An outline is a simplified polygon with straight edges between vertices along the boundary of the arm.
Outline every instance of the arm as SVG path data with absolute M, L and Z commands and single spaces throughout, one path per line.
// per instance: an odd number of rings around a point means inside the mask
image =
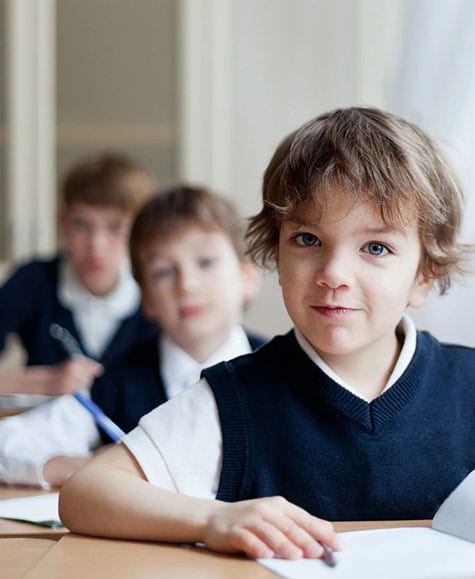
M 315 517 L 280 497 L 272 497 L 232 503 L 225 503 L 211 499 L 196 498 L 164 490 L 147 482 L 138 464 L 124 445 L 119 445 L 98 456 L 66 482 L 60 494 L 60 515 L 66 526 L 74 532 L 110 537 L 173 542 L 202 542 L 211 549 L 227 552 L 243 552 L 253 557 L 271 557 L 275 554 L 286 558 L 311 557 L 321 557 L 323 550 L 318 541 L 322 541 L 334 550 L 339 548 L 338 541 L 331 524 Z
M 54 485 L 61 484 L 89 455 L 99 442 L 99 434 L 92 416 L 71 396 L 63 396 L 18 415 L 2 419 L 0 423 L 0 481 L 9 484 L 24 484 L 46 487 L 50 484 Z
M 101 364 L 84 356 L 75 356 L 59 364 L 48 366 L 37 366 L 17 368 L 0 371 L 0 394 L 11 394 L 18 393 L 55 395 L 66 394 L 90 388 L 95 378 L 103 373 L 103 368 Z

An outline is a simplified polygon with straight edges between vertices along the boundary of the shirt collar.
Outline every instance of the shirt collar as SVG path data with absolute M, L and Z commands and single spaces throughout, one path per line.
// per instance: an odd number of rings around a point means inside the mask
M 396 364 L 387 382 L 383 392 L 387 391 L 402 375 L 407 368 L 415 352 L 416 346 L 417 334 L 414 322 L 408 315 L 404 314 L 397 328 L 398 335 L 403 339 L 403 344 Z M 323 360 L 299 330 L 294 328 L 296 338 L 299 345 L 311 360 L 328 376 L 335 382 L 349 391 L 356 396 L 367 401 L 346 382 L 339 377 Z
M 223 361 L 232 359 L 237 356 L 251 352 L 251 347 L 248 339 L 242 327 L 236 325 L 231 331 L 229 337 L 223 345 L 217 350 L 204 363 L 199 363 L 175 343 L 166 335 L 161 335 L 159 339 L 159 347 L 161 368 L 160 369 L 166 392 L 169 398 L 174 397 L 187 387 L 197 382 L 203 369 Z

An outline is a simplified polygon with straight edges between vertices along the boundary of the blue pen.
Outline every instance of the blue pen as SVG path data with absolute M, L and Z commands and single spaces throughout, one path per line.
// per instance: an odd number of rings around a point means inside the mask
M 82 392 L 78 391 L 72 394 L 79 403 L 89 411 L 97 424 L 114 442 L 119 442 L 125 436 L 125 432 L 118 426 L 103 412 L 101 408 Z M 54 323 L 50 325 L 50 332 L 51 336 L 60 342 L 66 352 L 69 356 L 80 355 L 84 355 L 80 346 L 73 336 L 71 335 L 69 331 L 58 324 Z

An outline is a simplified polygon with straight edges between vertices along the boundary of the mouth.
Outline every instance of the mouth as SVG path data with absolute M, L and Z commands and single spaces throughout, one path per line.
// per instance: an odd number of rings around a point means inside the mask
M 204 311 L 204 307 L 200 306 L 188 306 L 180 308 L 179 312 L 181 317 L 186 319 L 187 318 L 192 318 L 200 316 L 203 312 Z
M 343 306 L 335 305 L 316 305 L 311 307 L 312 309 L 321 315 L 327 317 L 335 318 L 340 317 L 351 314 L 359 310 L 355 308 L 351 308 Z
M 107 264 L 102 261 L 94 261 L 92 260 L 84 263 L 84 268 L 88 271 L 102 271 L 106 269 L 107 265 Z

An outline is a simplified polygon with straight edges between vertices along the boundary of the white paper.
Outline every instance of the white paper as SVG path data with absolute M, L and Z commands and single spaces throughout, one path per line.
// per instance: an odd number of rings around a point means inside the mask
M 290 579 L 322 578 L 347 579 L 459 579 L 475 577 L 475 544 L 429 528 L 406 528 L 384 529 L 341 533 L 340 535 L 345 547 L 343 551 L 334 553 L 337 563 L 332 569 L 320 560 L 305 559 L 294 561 L 275 559 L 267 560 L 259 558 L 258 562 L 283 577 Z
M 40 495 L 30 496 L 11 499 L 0 500 L 0 518 L 3 517 L 16 519 L 20 519 L 33 522 L 50 521 L 48 520 L 60 521 L 58 510 L 58 501 L 59 493 L 46 493 Z
M 475 471 L 472 471 L 456 488 L 444 501 L 433 518 L 432 528 L 471 541 L 475 542 Z

